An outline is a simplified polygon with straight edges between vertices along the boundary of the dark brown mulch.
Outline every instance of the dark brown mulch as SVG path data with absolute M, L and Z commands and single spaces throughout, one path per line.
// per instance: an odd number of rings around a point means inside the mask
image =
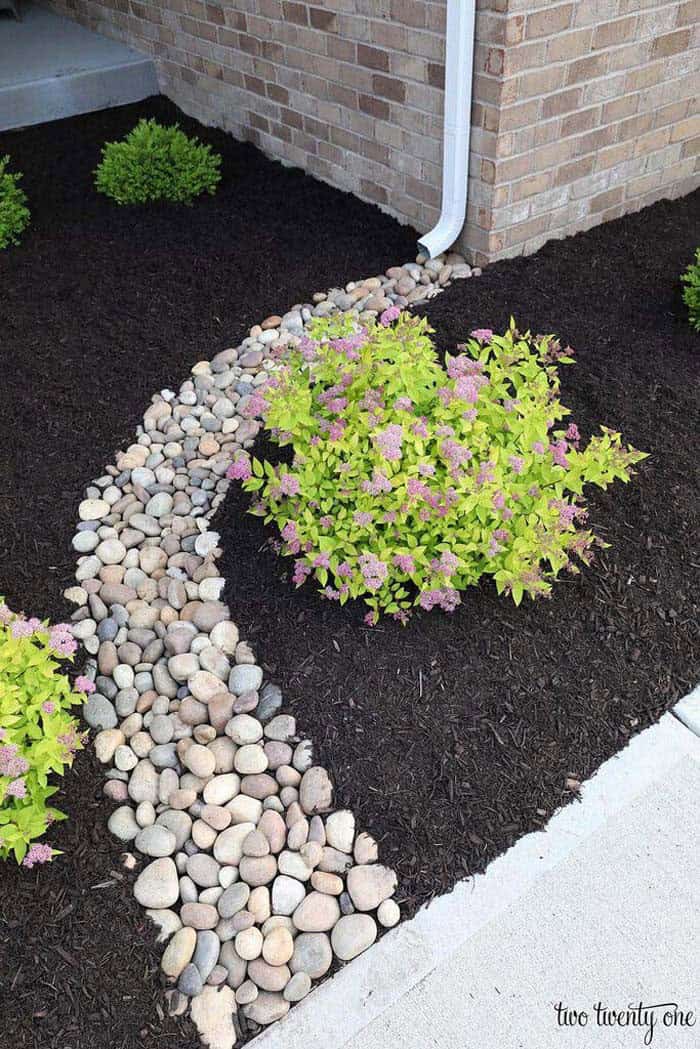
M 240 342 L 251 325 L 334 284 L 373 273 L 415 257 L 417 235 L 369 205 L 293 169 L 268 160 L 257 149 L 190 119 L 163 97 L 141 103 L 0 135 L 0 156 L 9 153 L 29 199 L 33 220 L 20 246 L 0 253 L 0 481 L 3 527 L 0 531 L 0 591 L 11 604 L 39 616 L 65 614 L 59 598 L 73 571 L 70 540 L 82 487 L 100 473 L 118 446 L 129 441 L 152 394 L 167 385 L 183 382 L 194 362 Z M 215 195 L 198 200 L 191 206 L 120 207 L 95 191 L 92 176 L 105 141 L 122 137 L 140 118 L 153 116 L 198 136 L 223 155 L 222 181 Z
M 455 615 L 419 614 L 405 629 L 388 620 L 371 630 L 362 624 L 363 609 L 322 602 L 308 585 L 295 592 L 286 576 L 290 565 L 271 554 L 261 519 L 245 514 L 249 498 L 235 485 L 214 524 L 223 534 L 226 597 L 235 619 L 274 679 L 279 680 L 301 727 L 317 744 L 319 760 L 334 773 L 338 803 L 352 807 L 362 824 L 380 839 L 383 860 L 398 870 L 405 914 L 479 870 L 528 831 L 543 827 L 557 807 L 575 797 L 576 783 L 587 777 L 698 682 L 698 400 L 700 338 L 687 326 L 677 278 L 692 256 L 700 227 L 700 193 L 674 203 L 666 203 L 543 249 L 534 257 L 495 264 L 480 279 L 457 283 L 425 308 L 441 350 L 451 350 L 475 327 L 504 328 L 512 312 L 522 328 L 557 333 L 577 350 L 578 365 L 563 369 L 563 397 L 584 434 L 605 423 L 651 454 L 631 483 L 589 497 L 593 529 L 611 545 L 581 577 L 561 579 L 551 600 L 515 606 L 488 582 L 465 593 Z
M 116 448 L 131 439 L 152 392 L 185 379 L 193 363 L 241 340 L 250 325 L 325 288 L 415 257 L 415 234 L 367 204 L 265 158 L 259 151 L 188 119 L 168 101 L 161 99 L 0 135 L 0 155 L 9 152 L 31 202 L 32 224 L 20 246 L 0 254 L 0 591 L 12 607 L 57 620 L 68 614 L 60 592 L 70 583 L 75 563 L 70 544 L 82 487 L 101 472 Z M 100 799 L 101 776 L 87 754 L 82 754 L 56 802 L 70 817 L 49 839 L 66 854 L 50 866 L 27 872 L 0 865 L 0 1045 L 31 1049 L 195 1049 L 190 1025 L 158 1019 L 163 1003 L 152 930 L 129 892 L 118 886 L 97 888 L 123 869 L 105 828 L 106 806 Z M 120 208 L 94 192 L 91 176 L 104 142 L 122 136 L 142 116 L 174 122 L 212 144 L 223 156 L 223 180 L 215 196 L 197 201 L 192 208 Z

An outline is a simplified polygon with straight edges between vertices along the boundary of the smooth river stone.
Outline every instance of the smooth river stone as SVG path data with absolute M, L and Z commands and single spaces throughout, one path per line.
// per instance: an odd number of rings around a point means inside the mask
M 249 691 L 257 691 L 262 683 L 263 677 L 263 673 L 261 668 L 257 666 L 248 664 L 241 664 L 233 667 L 229 676 L 228 686 L 230 691 L 236 695 Z
M 312 766 L 303 775 L 299 790 L 299 800 L 304 811 L 308 814 L 328 811 L 332 804 L 332 785 L 326 770 L 319 766 Z
M 166 976 L 176 980 L 191 961 L 197 942 L 197 933 L 192 927 L 183 927 L 174 934 L 163 955 L 161 963 L 161 967 Z
M 238 866 L 243 856 L 243 843 L 248 834 L 255 829 L 255 824 L 251 822 L 244 822 L 228 828 L 219 834 L 214 844 L 213 850 L 216 860 L 223 864 Z
M 303 972 L 307 973 L 311 979 L 318 979 L 324 975 L 330 967 L 333 959 L 333 954 L 329 938 L 325 933 L 303 933 L 296 937 L 294 943 L 294 951 L 289 966 L 292 973 Z
M 334 953 L 343 961 L 349 961 L 364 951 L 375 941 L 377 933 L 377 927 L 373 918 L 367 914 L 354 914 L 341 917 L 333 929 L 331 936 L 331 942 Z
M 293 913 L 292 918 L 295 927 L 301 932 L 324 932 L 330 930 L 338 920 L 341 914 L 339 905 L 335 897 L 325 895 L 314 890 L 306 896 Z
M 172 907 L 179 900 L 179 885 L 177 869 L 173 860 L 169 856 L 155 860 L 142 870 L 134 885 L 134 894 L 139 903 L 146 908 L 160 909 Z
M 358 865 L 351 868 L 347 875 L 347 889 L 354 905 L 359 911 L 368 911 L 376 909 L 384 900 L 391 896 L 397 885 L 397 877 L 394 871 L 380 864 Z

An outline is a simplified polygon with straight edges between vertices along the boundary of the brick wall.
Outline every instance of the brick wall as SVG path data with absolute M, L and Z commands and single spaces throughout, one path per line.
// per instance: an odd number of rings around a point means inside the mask
M 658 199 L 683 195 L 700 185 L 700 0 L 574 0 L 545 3 L 541 0 L 501 0 L 504 11 L 503 36 L 490 61 L 498 73 L 498 94 L 492 106 L 474 116 L 483 128 L 490 120 L 496 140 L 496 158 L 482 162 L 481 176 L 491 187 L 490 199 L 476 220 L 479 249 L 491 258 L 532 252 L 550 238 L 563 236 L 638 209 Z
M 480 262 L 533 250 L 550 237 L 565 235 L 670 195 L 681 195 L 698 185 L 700 0 L 477 0 L 477 15 L 468 214 L 462 242 L 472 260 Z M 189 114 L 257 144 L 262 150 L 374 202 L 425 233 L 439 217 L 444 69 L 445 0 L 56 0 L 55 9 L 154 56 L 163 91 Z
M 57 0 L 51 6 L 98 31 L 152 54 L 157 62 L 161 89 L 189 114 L 253 142 L 268 154 L 299 166 L 317 176 L 376 203 L 423 232 L 437 221 L 440 200 L 444 63 L 445 0 L 262 0 Z

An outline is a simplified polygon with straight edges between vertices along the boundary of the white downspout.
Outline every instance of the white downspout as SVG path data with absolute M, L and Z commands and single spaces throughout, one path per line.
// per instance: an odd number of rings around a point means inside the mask
M 419 240 L 418 250 L 432 259 L 451 247 L 461 232 L 465 222 L 468 184 L 474 44 L 475 14 L 476 0 L 448 0 L 446 31 L 446 53 L 443 152 L 442 203 L 441 215 L 436 226 Z

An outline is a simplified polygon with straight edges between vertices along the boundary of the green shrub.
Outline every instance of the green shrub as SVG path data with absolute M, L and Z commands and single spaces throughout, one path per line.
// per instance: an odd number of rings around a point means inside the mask
M 560 403 L 557 364 L 572 362 L 553 337 L 518 333 L 513 322 L 503 336 L 477 330 L 457 357 L 447 357 L 446 370 L 437 362 L 426 321 L 391 308 L 366 329 L 357 329 L 349 318 L 318 320 L 297 347 L 290 347 L 267 383 L 248 399 L 246 414 L 262 416 L 276 443 L 294 449 L 291 467 L 239 457 L 227 471 L 260 497 L 251 509 L 279 526 L 285 553 L 297 556 L 293 579 L 298 586 L 313 574 L 328 599 L 363 598 L 370 609 L 366 621 L 375 623 L 381 610 L 405 621 L 412 607 L 453 609 L 460 601 L 459 592 L 491 574 L 499 592 L 510 592 L 517 605 L 525 593 L 533 597 L 550 592 L 552 579 L 563 569 L 578 572 L 576 561 L 589 564 L 594 534 L 578 527 L 587 517 L 579 500 L 586 482 L 605 487 L 616 478 L 626 480 L 644 454 L 622 446 L 620 435 L 604 428 L 583 447 L 576 425 L 556 425 L 571 413 Z
M 683 292 L 684 301 L 688 309 L 690 324 L 696 331 L 700 331 L 700 247 L 695 252 L 695 262 L 690 264 L 681 279 L 686 286 Z
M 190 204 L 194 198 L 205 192 L 213 194 L 220 179 L 221 157 L 196 139 L 190 139 L 177 126 L 165 127 L 155 121 L 142 119 L 122 141 L 107 143 L 102 150 L 102 160 L 95 173 L 97 189 L 121 204 L 137 204 L 159 201 Z
M 0 859 L 12 854 L 27 867 L 51 859 L 55 850 L 45 844 L 29 845 L 42 836 L 50 823 L 66 817 L 46 803 L 58 788 L 47 781 L 50 773 L 62 773 L 82 744 L 75 721 L 68 713 L 69 708 L 83 701 L 60 669 L 59 658 L 71 656 L 76 646 L 67 623 L 50 627 L 35 620 L 12 614 L 0 598 Z M 95 688 L 86 678 L 77 678 L 75 687 L 90 691 Z
M 0 251 L 6 248 L 11 244 L 19 244 L 20 235 L 29 223 L 30 217 L 30 212 L 27 206 L 27 196 L 18 184 L 22 176 L 20 173 L 12 174 L 6 170 L 10 160 L 9 156 L 0 157 Z

